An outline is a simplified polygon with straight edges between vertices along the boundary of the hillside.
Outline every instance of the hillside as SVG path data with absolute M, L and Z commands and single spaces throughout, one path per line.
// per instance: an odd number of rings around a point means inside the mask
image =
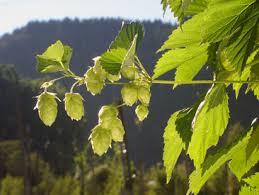
M 120 28 L 122 21 L 118 19 L 82 20 L 84 21 L 66 19 L 62 21 L 32 22 L 20 29 L 15 30 L 12 34 L 7 34 L 0 38 L 0 64 L 14 64 L 18 73 L 26 77 L 31 77 L 44 76 L 37 73 L 35 67 L 35 55 L 42 52 L 46 47 L 58 39 L 70 45 L 74 48 L 74 53 L 72 63 L 73 70 L 81 75 L 92 62 L 92 58 L 102 54 L 106 49 L 117 33 Z M 208 88 L 209 86 L 188 87 L 190 86 L 178 87 L 173 93 L 171 86 L 155 86 L 153 90 L 159 90 L 160 93 L 156 93 L 152 98 L 150 114 L 149 119 L 139 126 L 133 125 L 135 121 L 133 110 L 125 109 L 126 128 L 129 133 L 130 151 L 131 157 L 139 162 L 143 161 L 153 163 L 161 160 L 162 140 L 162 133 L 168 119 L 172 112 L 192 104 L 198 93 L 202 92 L 204 88 Z M 156 51 L 171 32 L 172 26 L 168 24 L 163 24 L 158 21 L 153 22 L 144 22 L 146 33 L 145 38 L 139 52 L 141 57 L 150 74 L 158 56 Z M 233 95 L 231 96 L 232 122 L 241 121 L 242 124 L 246 125 L 255 117 L 259 114 L 258 108 L 259 103 L 250 93 L 246 96 L 241 96 L 236 103 Z M 105 90 L 102 97 L 93 98 L 89 93 L 85 93 L 87 120 L 86 135 L 90 130 L 96 122 L 97 118 L 97 111 L 100 105 L 119 99 L 119 91 L 114 87 L 112 93 Z M 201 78 L 212 76 L 204 70 L 200 75 Z M 168 79 L 172 75 L 167 75 Z

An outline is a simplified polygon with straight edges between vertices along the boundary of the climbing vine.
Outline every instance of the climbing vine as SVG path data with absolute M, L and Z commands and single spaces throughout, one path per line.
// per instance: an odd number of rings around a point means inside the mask
M 257 119 L 251 119 L 252 123 L 246 132 L 230 145 L 216 147 L 228 124 L 230 116 L 227 88 L 232 88 L 235 92 L 237 99 L 241 88 L 246 86 L 246 92 L 252 92 L 259 100 L 259 30 L 258 26 L 259 4 L 257 0 L 161 0 L 165 11 L 168 6 L 179 20 L 179 26 L 164 43 L 158 52 L 164 52 L 162 56 L 157 62 L 152 76 L 148 73 L 137 55 L 138 48 L 144 36 L 144 28 L 139 22 L 123 23 L 120 31 L 115 39 L 110 45 L 107 51 L 93 59 L 93 64 L 82 77 L 72 72 L 70 68 L 70 63 L 73 49 L 59 41 L 53 44 L 42 54 L 37 56 L 37 68 L 40 73 L 60 73 L 61 77 L 43 83 L 41 87 L 43 91 L 38 97 L 35 109 L 38 109 L 39 116 L 45 125 L 50 126 L 54 123 L 58 112 L 57 101 L 61 101 L 54 93 L 49 91 L 49 87 L 59 80 L 69 78 L 74 80 L 71 90 L 65 94 L 64 103 L 67 115 L 73 120 L 81 120 L 85 113 L 83 97 L 74 90 L 83 84 L 92 95 L 100 94 L 106 85 L 116 85 L 121 86 L 121 96 L 123 101 L 121 105 L 112 104 L 103 106 L 100 110 L 98 115 L 99 119 L 98 123 L 92 130 L 89 138 L 94 152 L 99 155 L 105 154 L 113 142 L 122 142 L 125 132 L 122 122 L 118 115 L 118 107 L 125 106 L 136 106 L 135 112 L 139 120 L 143 121 L 148 117 L 151 94 L 151 87 L 156 84 L 167 85 L 172 85 L 173 89 L 188 84 L 192 85 L 203 84 L 212 85 L 207 93 L 198 99 L 196 103 L 187 108 L 174 112 L 170 118 L 164 132 L 164 147 L 163 160 L 167 175 L 167 182 L 169 182 L 176 163 L 181 153 L 185 152 L 193 162 L 195 169 L 189 177 L 189 193 L 197 194 L 206 182 L 223 164 L 227 163 L 230 169 L 243 185 L 239 194 L 259 193 L 258 173 L 249 171 L 259 162 L 259 127 Z M 196 76 L 206 65 L 214 74 L 207 80 L 194 80 Z M 173 80 L 157 80 L 160 76 L 175 69 Z M 213 147 L 215 152 L 206 152 Z

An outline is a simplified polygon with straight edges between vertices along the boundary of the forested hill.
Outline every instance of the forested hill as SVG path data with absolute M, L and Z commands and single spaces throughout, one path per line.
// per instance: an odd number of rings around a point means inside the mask
M 0 64 L 11 64 L 15 65 L 16 71 L 21 75 L 35 78 L 43 75 L 36 72 L 35 63 L 35 55 L 40 53 L 52 43 L 58 40 L 70 45 L 74 48 L 74 52 L 71 66 L 74 71 L 82 75 L 86 70 L 88 66 L 92 65 L 92 59 L 105 51 L 118 32 L 123 21 L 119 19 L 95 19 L 79 21 L 75 20 L 66 19 L 62 21 L 32 22 L 20 29 L 15 30 L 12 34 L 6 34 L 0 38 Z M 168 119 L 173 112 L 193 104 L 199 92 L 210 86 L 196 86 L 198 87 L 181 86 L 172 91 L 172 87 L 159 85 L 153 87 L 154 92 L 152 96 L 149 118 L 140 126 L 135 125 L 135 117 L 133 109 L 125 108 L 125 116 L 126 128 L 129 133 L 130 154 L 132 158 L 138 161 L 153 163 L 161 160 L 163 140 L 162 141 L 163 130 L 166 125 Z M 159 56 L 156 52 L 172 31 L 172 26 L 169 24 L 164 24 L 158 21 L 153 22 L 144 22 L 145 30 L 145 37 L 142 46 L 139 51 L 139 56 L 151 74 L 156 60 Z M 120 98 L 118 88 L 114 87 L 108 87 L 104 91 L 101 96 L 92 97 L 89 93 L 85 93 L 86 116 L 87 124 L 84 128 L 88 133 L 97 121 L 97 112 L 101 105 L 110 103 L 114 100 Z M 233 122 L 240 121 L 246 126 L 254 117 L 258 116 L 258 102 L 250 93 L 246 96 L 243 95 L 235 102 L 233 94 L 230 99 L 230 106 Z M 0 116 L 5 122 L 6 113 L 0 109 Z M 206 77 L 210 79 L 211 75 L 203 70 L 202 78 Z M 33 106 L 29 104 L 25 107 L 32 112 Z M 0 96 L 0 101 L 5 102 L 7 100 Z M 29 97 L 28 101 L 34 104 L 33 100 Z M 83 140 L 87 141 L 87 134 Z M 38 117 L 35 111 L 33 116 Z M 13 106 L 11 101 L 9 104 L 4 104 Z M 166 75 L 170 79 L 172 75 Z M 7 105 L 6 109 L 10 109 Z M 64 145 L 68 145 L 67 141 Z
M 74 48 L 74 53 L 72 63 L 72 67 L 81 73 L 86 70 L 87 66 L 92 65 L 92 58 L 102 54 L 107 48 L 118 32 L 122 24 L 122 20 L 118 19 L 106 19 L 76 20 L 65 19 L 62 21 L 57 21 L 53 20 L 46 22 L 32 22 L 20 29 L 16 30 L 11 34 L 4 35 L 0 40 L 0 63 L 5 64 L 14 64 L 18 72 L 23 74 L 26 76 L 35 76 L 37 73 L 35 69 L 35 55 L 43 51 L 49 45 L 57 40 L 60 40 L 70 45 Z M 156 51 L 161 45 L 161 44 L 168 36 L 171 31 L 172 26 L 168 24 L 164 24 L 158 21 L 153 22 L 144 22 L 146 33 L 143 45 L 139 52 L 146 64 L 148 64 L 150 70 L 151 70 L 155 61 Z

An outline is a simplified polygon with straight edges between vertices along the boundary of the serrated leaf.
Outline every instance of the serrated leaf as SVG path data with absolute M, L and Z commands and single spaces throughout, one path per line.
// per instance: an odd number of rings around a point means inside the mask
M 199 73 L 201 69 L 207 61 L 208 60 L 208 56 L 207 52 L 208 46 L 207 44 L 204 44 L 204 52 L 195 57 L 191 60 L 190 64 L 187 64 L 188 61 L 182 64 L 178 67 L 176 68 L 175 77 L 174 81 L 182 81 L 182 82 L 186 81 L 190 81 Z M 202 46 L 200 46 L 201 48 L 199 49 L 202 49 Z
M 179 157 L 183 149 L 187 149 L 190 138 L 192 133 L 191 130 L 191 122 L 195 112 L 196 111 L 191 108 L 187 109 L 185 109 L 174 113 L 170 118 L 165 129 L 164 136 L 164 143 L 163 160 L 166 171 L 167 179 L 167 183 L 169 182 L 171 178 L 172 172 Z
M 245 185 L 243 186 L 242 186 L 240 191 L 239 194 L 240 195 L 258 195 L 259 194 L 259 190 L 255 188 Z
M 137 106 L 135 110 L 135 112 L 140 122 L 141 121 L 142 121 L 148 116 L 149 112 L 148 107 L 145 105 L 141 104 Z
M 193 132 L 190 144 L 188 149 L 188 153 L 193 161 L 196 168 L 200 167 L 204 160 L 208 149 L 212 146 L 217 144 L 219 138 L 223 133 L 228 124 L 229 114 L 228 100 L 228 96 L 226 92 L 225 85 L 220 84 L 212 87 L 209 91 L 204 100 L 200 105 L 196 113 L 193 123 Z
M 185 47 L 190 45 L 208 42 L 212 43 L 220 41 L 230 35 L 247 19 L 246 14 L 250 12 L 250 7 L 256 0 L 242 0 L 238 1 L 234 0 L 230 0 L 228 1 L 221 1 L 212 3 L 207 9 L 200 13 L 196 15 L 175 30 L 161 48 L 160 51 L 168 49 L 172 49 L 180 47 Z
M 182 23 L 184 18 L 185 12 L 186 11 L 188 7 L 191 2 L 191 0 L 162 0 L 162 2 L 161 2 L 163 6 L 164 12 L 168 6 L 169 6 L 175 17 L 177 17 L 180 23 Z
M 143 25 L 137 22 L 133 22 L 128 24 L 127 23 L 123 23 L 121 29 L 119 33 L 115 39 L 111 44 L 109 48 L 110 49 L 124 48 L 124 49 L 128 50 L 132 44 L 133 41 L 135 36 L 137 35 L 136 45 L 137 49 L 139 45 L 144 36 L 144 29 Z
M 111 132 L 110 130 L 104 128 L 100 125 L 98 125 L 92 129 L 92 132 L 90 136 L 92 148 L 94 152 L 100 156 L 107 152 L 110 146 L 112 141 Z
M 42 55 L 37 55 L 37 68 L 39 72 L 46 73 L 56 72 L 64 70 L 69 68 L 69 64 L 71 57 L 72 53 L 72 49 L 68 46 L 63 46 L 62 42 L 61 41 L 57 41 L 57 42 L 53 44 L 49 47 L 47 49 Z
M 254 65 L 253 65 L 250 70 L 249 82 L 250 81 L 259 81 L 259 63 L 258 63 Z M 254 94 L 257 98 L 259 101 L 259 84 L 257 83 L 250 83 L 248 86 L 248 90 L 254 91 L 253 92 Z
M 208 57 L 207 52 L 208 44 L 204 44 L 202 45 L 195 45 L 185 48 L 181 48 L 173 50 L 171 50 L 165 53 L 158 61 L 155 67 L 154 72 L 153 79 L 157 78 L 162 75 L 169 71 L 179 67 L 177 75 L 177 79 L 181 80 L 187 78 L 187 76 L 189 76 L 194 77 L 200 69 L 206 62 Z M 186 71 L 187 69 L 187 72 L 183 72 Z
M 203 185 L 207 182 L 210 177 L 225 163 L 229 161 L 234 157 L 239 155 L 239 151 L 245 149 L 253 131 L 252 127 L 246 134 L 239 137 L 237 141 L 228 146 L 224 146 L 214 152 L 214 153 L 209 155 L 204 162 L 202 166 L 203 167 L 197 168 L 192 172 L 189 178 L 189 188 L 188 192 L 190 193 L 191 192 L 195 194 L 198 194 Z
M 236 176 L 239 180 L 243 177 L 243 175 L 253 167 L 259 160 L 259 142 L 258 144 L 259 136 L 259 125 L 255 126 L 251 137 L 248 141 L 247 146 L 241 149 L 240 148 L 238 155 L 234 156 L 229 164 L 229 166 L 231 170 Z
M 65 96 L 65 100 L 64 98 L 65 104 L 65 109 L 68 115 L 72 120 L 76 120 L 77 121 L 81 120 L 84 115 L 84 111 L 83 98 L 80 94 L 76 93 L 66 93 Z
M 126 105 L 131 106 L 138 100 L 138 88 L 133 84 L 126 84 L 126 86 L 125 84 L 121 90 L 121 93 L 123 101 Z
M 55 94 L 47 92 L 45 92 L 38 96 L 38 99 L 36 105 L 34 109 L 38 109 L 38 113 L 41 120 L 46 126 L 50 126 L 55 122 L 57 115 L 58 110 L 57 105 L 56 98 Z
M 257 17 L 248 16 L 252 18 L 245 23 L 241 30 L 240 34 L 235 41 L 233 41 L 229 44 L 227 44 L 227 47 L 220 52 L 221 60 L 223 67 L 228 71 L 234 71 L 241 72 L 254 45 L 255 35 L 256 37 L 257 21 Z M 250 14 L 254 16 L 255 13 Z
M 259 172 L 258 172 L 253 175 L 247 178 L 243 179 L 243 181 L 244 181 L 252 187 L 257 188 L 258 188 L 259 191 Z
M 108 50 L 108 51 L 101 55 L 100 62 L 101 66 L 105 69 L 104 70 L 110 74 L 117 75 L 119 72 L 121 68 L 121 66 L 125 57 L 127 53 L 127 50 L 122 48 L 117 48 L 119 49 L 114 49 Z

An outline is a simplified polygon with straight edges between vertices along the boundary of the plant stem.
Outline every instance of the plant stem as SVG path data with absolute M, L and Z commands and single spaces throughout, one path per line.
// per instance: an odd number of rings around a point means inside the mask
M 234 83 L 245 84 L 259 84 L 259 81 L 246 81 L 228 80 L 215 81 L 211 80 L 199 80 L 187 81 L 183 81 L 165 80 L 154 80 L 153 79 L 152 84 L 172 85 L 174 84 L 181 85 L 190 85 L 207 84 L 230 84 Z M 112 82 L 114 83 L 109 82 L 105 84 L 116 85 L 123 85 L 128 83 L 126 82 Z
M 80 81 L 79 80 L 75 82 L 72 86 L 70 90 L 70 94 L 71 92 L 72 94 L 75 87 Z
M 229 84 L 233 83 L 246 84 L 251 84 L 255 83 L 259 84 L 259 81 L 245 81 L 229 80 L 214 81 L 212 80 L 201 80 L 185 81 L 178 81 L 162 80 L 154 80 L 153 79 L 152 84 L 160 84 L 171 85 L 175 84 L 182 85 L 189 85 L 206 84 Z

